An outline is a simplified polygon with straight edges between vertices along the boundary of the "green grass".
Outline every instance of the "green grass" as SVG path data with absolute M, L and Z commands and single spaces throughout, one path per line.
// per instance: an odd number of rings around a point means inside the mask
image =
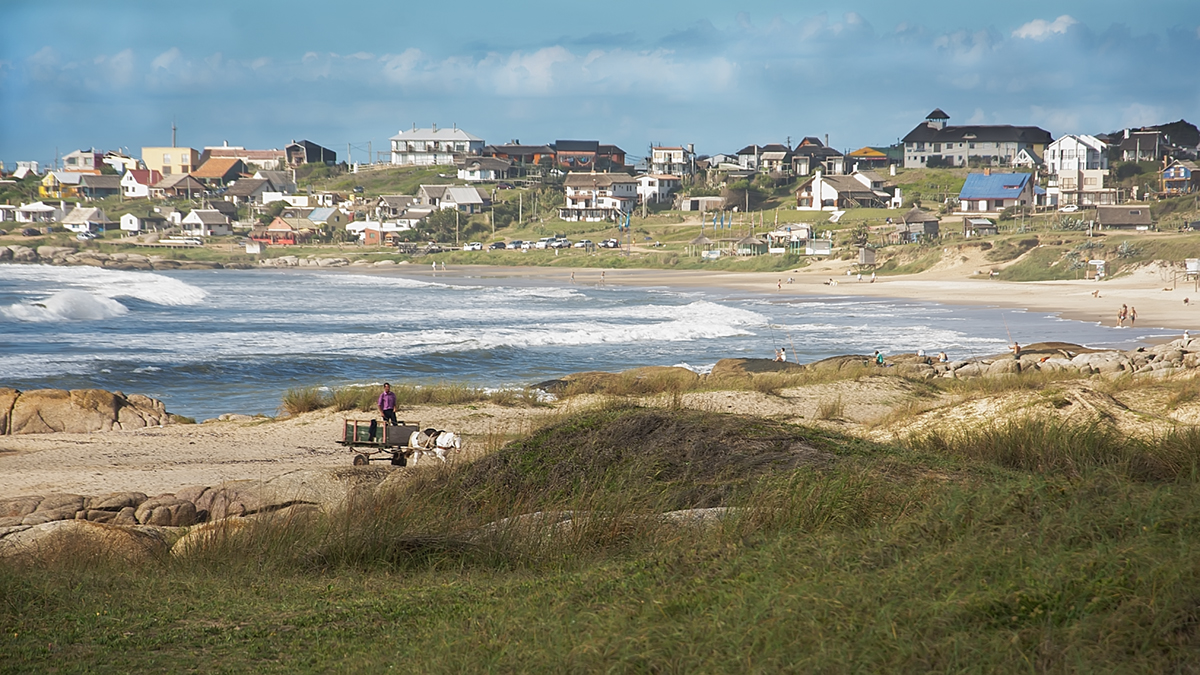
M 491 402 L 503 405 L 540 405 L 537 392 L 526 389 L 507 389 L 495 390 L 473 387 L 459 383 L 442 383 L 430 385 L 410 384 L 394 384 L 391 389 L 396 396 L 396 403 L 399 408 L 420 405 L 447 405 L 482 402 Z M 287 390 L 282 398 L 281 410 L 292 415 L 330 408 L 336 411 L 375 411 L 381 388 L 349 385 L 335 388 L 304 387 Z
M 136 568 L 100 561 L 0 566 L 3 671 L 114 672 L 181 670 L 285 672 L 380 671 L 400 666 L 412 672 L 1110 672 L 1133 673 L 1191 672 L 1200 654 L 1200 493 L 1194 474 L 1182 471 L 1134 476 L 1099 452 L 1068 451 L 1062 446 L 1083 434 L 1103 446 L 1122 443 L 1098 430 L 1062 428 L 1041 439 L 1052 444 L 1014 463 L 970 451 L 976 440 L 912 451 L 750 417 L 608 408 L 568 417 L 471 465 L 419 472 L 388 497 L 351 503 L 345 511 L 312 521 L 255 525 L 189 559 L 170 559 Z M 667 526 L 643 516 L 666 508 L 707 505 L 742 507 L 724 523 L 707 529 Z M 539 510 L 587 512 L 571 528 L 479 527 L 498 518 Z M 1072 458 L 1070 472 L 1039 458 Z M 996 438 L 1020 441 L 1029 429 Z M 1196 455 L 1196 438 L 1183 449 Z
M 877 272 L 882 275 L 916 274 L 930 269 L 941 260 L 942 254 L 940 249 L 926 251 L 906 252 L 893 256 L 877 268 Z

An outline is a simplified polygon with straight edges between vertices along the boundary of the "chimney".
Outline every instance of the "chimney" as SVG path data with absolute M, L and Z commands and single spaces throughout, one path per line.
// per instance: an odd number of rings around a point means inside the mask
M 1127 128 L 1124 131 L 1124 138 L 1129 140 L 1130 136 L 1130 130 L 1131 129 Z
M 824 137 L 825 139 L 825 146 L 828 147 L 829 145 L 829 135 L 827 134 L 826 133 Z
M 437 128 L 436 123 L 433 123 L 432 126 L 432 131 L 436 133 L 437 132 Z

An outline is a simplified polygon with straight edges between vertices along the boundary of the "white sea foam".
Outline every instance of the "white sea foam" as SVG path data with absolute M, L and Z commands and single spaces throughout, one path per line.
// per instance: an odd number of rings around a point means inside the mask
M 164 306 L 183 306 L 200 304 L 208 295 L 205 290 L 177 279 L 150 272 L 111 270 L 92 267 L 63 267 L 39 265 L 0 265 L 0 280 L 38 284 L 42 290 L 59 291 L 72 289 L 111 299 L 123 297 L 137 299 Z
M 58 292 L 43 300 L 0 307 L 0 314 L 19 321 L 44 322 L 77 320 L 88 321 L 107 319 L 127 314 L 129 309 L 117 301 L 106 297 L 77 290 L 66 290 Z

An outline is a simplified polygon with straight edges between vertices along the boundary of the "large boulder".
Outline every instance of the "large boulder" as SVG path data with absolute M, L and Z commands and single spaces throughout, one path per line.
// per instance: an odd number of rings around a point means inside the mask
M 26 528 L 11 528 L 8 534 L 0 539 L 0 558 L 28 558 L 47 562 L 69 558 L 76 561 L 93 557 L 112 557 L 132 563 L 146 562 L 168 551 L 168 542 L 161 532 L 149 529 L 137 529 L 73 519 L 45 523 Z
M 37 253 L 32 249 L 24 246 L 16 245 L 7 247 L 10 249 L 12 255 L 11 259 L 15 262 L 36 262 L 38 259 Z
M 190 501 L 179 499 L 175 495 L 169 494 L 148 499 L 140 504 L 135 511 L 135 518 L 139 524 L 162 526 L 188 526 L 196 524 L 199 520 L 196 505 Z
M 20 393 L 16 389 L 8 388 L 0 388 L 0 435 L 4 435 L 9 433 L 9 424 L 12 410 Z
M 138 395 L 128 398 L 120 394 L 97 389 L 71 390 L 44 389 L 18 393 L 4 423 L 0 425 L 0 433 L 19 434 L 62 432 L 80 433 L 160 426 L 169 423 L 169 417 L 161 401 Z M 0 390 L 0 408 L 4 407 L 8 390 Z
M 764 373 L 799 372 L 806 367 L 795 363 L 775 361 L 771 359 L 739 359 L 722 359 L 717 362 L 710 373 L 711 377 L 719 379 L 723 377 L 744 377 L 755 374 Z

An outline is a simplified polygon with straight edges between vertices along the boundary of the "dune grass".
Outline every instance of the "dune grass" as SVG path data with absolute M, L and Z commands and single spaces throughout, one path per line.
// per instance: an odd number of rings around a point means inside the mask
M 392 387 L 397 407 L 409 407 L 419 405 L 447 405 L 482 402 L 490 402 L 502 405 L 514 406 L 518 405 L 533 406 L 543 405 L 538 392 L 528 389 L 485 389 L 458 383 L 444 383 L 431 385 L 399 384 Z M 330 408 L 336 411 L 358 411 L 367 412 L 375 410 L 381 389 L 373 386 L 369 387 L 351 385 L 329 389 L 313 387 L 289 389 L 282 399 L 281 410 L 292 415 Z
M 153 671 L 188 669 L 275 672 L 378 671 L 401 667 L 414 672 L 1190 672 L 1200 655 L 1200 484 L 1193 469 L 1200 439 L 1191 431 L 1160 439 L 1122 439 L 1099 425 L 1048 426 L 1030 422 L 905 445 L 885 445 L 756 418 L 611 406 L 561 418 L 473 464 L 406 473 L 396 490 L 351 501 L 343 510 L 316 518 L 252 522 L 187 558 L 171 558 L 136 568 L 100 560 L 0 566 L 0 608 L 5 672 Z M 685 506 L 732 506 L 728 518 L 704 528 L 666 524 L 653 514 Z

